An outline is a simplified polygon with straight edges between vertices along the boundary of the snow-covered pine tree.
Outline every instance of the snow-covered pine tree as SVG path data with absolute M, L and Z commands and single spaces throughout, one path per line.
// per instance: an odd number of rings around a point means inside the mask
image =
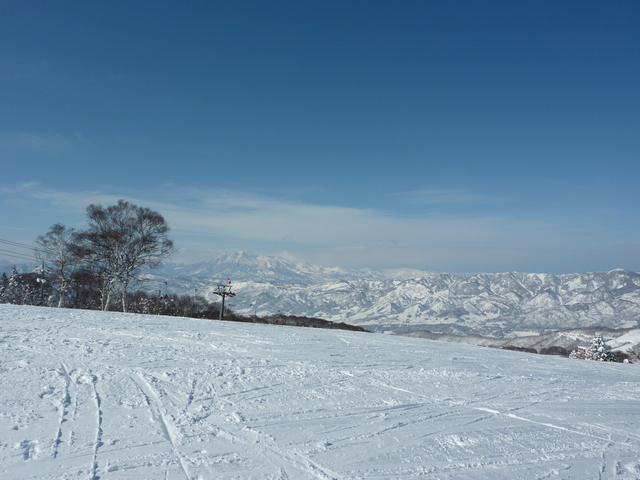
M 4 290 L 3 295 L 3 299 L 4 303 L 15 304 L 20 304 L 22 295 L 21 296 L 21 291 L 19 279 L 19 274 L 17 269 L 15 265 L 14 265 Z
M 607 362 L 605 361 L 612 361 L 612 355 L 610 351 L 610 347 L 607 346 L 604 340 L 600 334 L 597 334 L 593 339 L 591 344 L 586 351 L 585 355 L 585 359 L 590 360 Z
M 1 277 L 0 278 L 0 303 L 7 303 L 5 299 L 5 293 L 6 289 L 8 286 L 8 279 L 7 274 L 3 272 Z

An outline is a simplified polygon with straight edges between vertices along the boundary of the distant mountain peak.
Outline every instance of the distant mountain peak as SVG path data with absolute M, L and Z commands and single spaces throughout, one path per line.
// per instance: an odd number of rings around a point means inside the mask
M 310 284 L 340 278 L 348 274 L 340 269 L 327 269 L 290 256 L 282 257 L 259 255 L 240 250 L 224 254 L 212 260 L 186 265 L 177 265 L 165 266 L 162 272 L 165 274 L 192 277 L 204 277 L 212 279 L 230 278 L 235 281 L 246 281 L 280 283 Z
M 411 278 L 419 278 L 431 274 L 423 271 L 412 269 L 391 269 L 379 271 L 368 270 L 348 270 L 337 267 L 328 268 L 313 264 L 290 254 L 279 256 L 273 256 L 259 255 L 240 250 L 223 254 L 211 260 L 192 264 L 167 264 L 157 273 L 213 280 L 219 280 L 230 278 L 235 281 L 247 281 L 272 283 L 315 284 L 331 281 L 342 280 L 367 279 L 376 280 L 387 279 L 405 280 Z

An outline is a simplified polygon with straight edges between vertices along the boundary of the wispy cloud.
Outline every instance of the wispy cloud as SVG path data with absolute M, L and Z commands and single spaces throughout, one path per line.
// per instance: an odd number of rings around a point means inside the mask
M 457 189 L 433 189 L 429 190 L 422 190 L 402 192 L 394 194 L 409 203 L 422 204 L 457 204 L 455 205 L 463 204 L 482 205 L 498 203 L 498 198 Z
M 96 191 L 65 192 L 45 188 L 35 182 L 11 188 L 0 188 L 0 201 L 6 207 L 11 201 L 15 212 L 22 210 L 24 218 L 39 218 L 41 234 L 56 221 L 72 225 L 83 224 L 85 207 L 91 203 L 114 204 L 120 198 L 157 210 L 164 215 L 170 225 L 177 244 L 182 249 L 176 258 L 193 261 L 209 258 L 218 251 L 247 247 L 261 253 L 291 252 L 328 266 L 369 267 L 395 267 L 402 266 L 454 271 L 505 270 L 554 271 L 549 265 L 564 265 L 583 260 L 594 252 L 610 251 L 623 237 L 598 228 L 598 219 L 548 217 L 531 217 L 517 218 L 507 215 L 481 216 L 432 215 L 421 218 L 410 218 L 376 210 L 329 205 L 318 205 L 230 190 L 206 190 L 198 188 L 172 188 L 130 195 L 121 195 Z M 628 235 L 621 240 L 628 243 Z
M 0 186 L 0 194 L 4 197 L 5 201 L 16 200 L 37 200 L 43 208 L 49 207 L 64 211 L 76 211 L 81 208 L 82 213 L 88 204 L 95 203 L 106 203 L 115 202 L 121 197 L 114 194 L 108 194 L 97 191 L 85 191 L 73 192 L 56 190 L 44 187 L 38 182 L 27 182 L 14 186 Z

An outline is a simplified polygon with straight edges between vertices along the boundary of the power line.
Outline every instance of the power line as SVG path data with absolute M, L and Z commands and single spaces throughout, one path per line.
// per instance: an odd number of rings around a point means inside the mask
M 8 256 L 12 258 L 16 258 L 22 260 L 37 261 L 37 258 L 34 256 L 17 252 L 10 251 L 8 250 L 0 249 L 0 251 L 3 255 Z
M 0 243 L 7 244 L 9 245 L 27 249 L 31 250 L 35 250 L 36 249 L 32 246 L 21 243 L 3 239 L 0 239 Z
M 4 239 L 0 239 L 0 244 L 9 246 L 15 248 L 21 248 L 29 251 L 29 253 L 25 252 L 17 252 L 13 250 L 0 249 L 0 252 L 5 256 L 20 260 L 35 261 L 39 260 L 35 256 L 36 249 L 32 246 L 25 244 Z

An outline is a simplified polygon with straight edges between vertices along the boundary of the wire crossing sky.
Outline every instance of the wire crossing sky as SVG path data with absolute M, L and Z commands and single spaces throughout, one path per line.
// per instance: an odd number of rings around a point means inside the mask
M 625 268 L 640 271 L 640 222 L 640 4 L 636 1 L 450 1 L 220 1 L 54 2 L 25 0 L 0 2 L 0 238 L 29 244 L 56 222 L 82 229 L 89 203 L 114 204 L 121 198 L 161 212 L 169 222 L 181 261 L 209 260 L 223 252 L 241 249 L 262 254 L 291 254 L 322 265 L 355 268 L 414 268 L 447 272 L 510 271 L 565 273 Z
M 38 261 L 36 254 L 36 248 L 37 247 L 11 241 L 0 239 L 0 258 L 4 257 L 13 260 L 11 261 L 25 262 L 23 261 L 31 262 Z

